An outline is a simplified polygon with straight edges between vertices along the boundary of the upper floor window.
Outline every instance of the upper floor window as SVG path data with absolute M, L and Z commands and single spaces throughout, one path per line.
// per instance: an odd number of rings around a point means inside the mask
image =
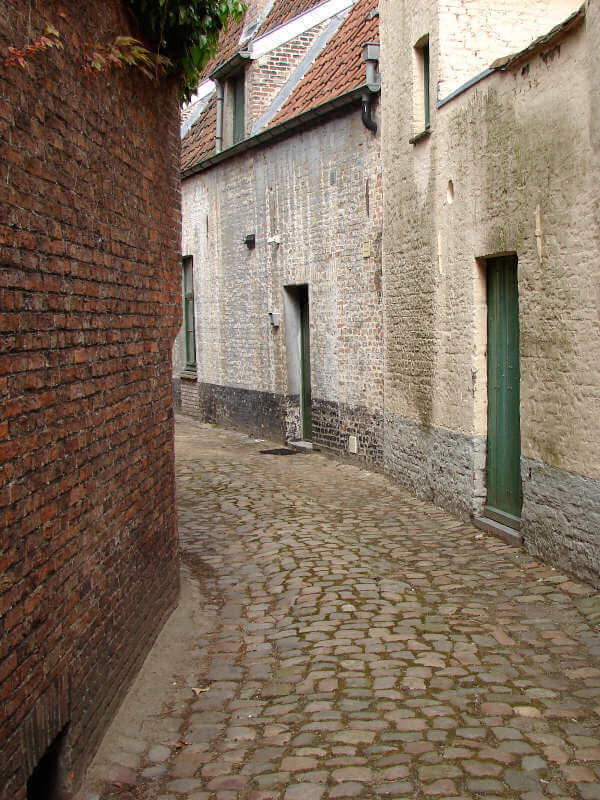
M 429 34 L 420 38 L 414 48 L 414 76 L 413 80 L 414 92 L 414 124 L 415 133 L 429 131 L 431 122 L 430 103 L 430 55 Z
M 230 82 L 232 118 L 232 144 L 236 144 L 245 138 L 245 75 L 242 73 L 233 77 Z

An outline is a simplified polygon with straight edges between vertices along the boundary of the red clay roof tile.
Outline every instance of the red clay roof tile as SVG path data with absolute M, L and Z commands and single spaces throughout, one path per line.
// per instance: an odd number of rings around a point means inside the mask
M 362 57 L 361 47 L 366 41 L 379 41 L 379 20 L 377 16 L 370 17 L 370 13 L 377 5 L 377 0 L 358 0 L 347 17 L 284 105 L 269 125 L 275 125 L 362 85 L 365 81 L 365 67 Z M 184 171 L 215 152 L 216 101 L 214 96 L 183 139 L 181 166 Z M 280 0 L 265 21 L 261 33 L 271 29 L 319 3 L 314 0 Z M 237 46 L 244 22 L 232 25 L 222 37 L 223 43 L 216 57 L 205 70 L 206 76 L 219 65 L 225 62 L 239 50 Z
M 181 149 L 181 168 L 184 170 L 193 166 L 214 151 L 215 147 L 216 117 L 216 99 L 214 95 L 204 110 L 183 139 Z
M 226 30 L 221 32 L 217 52 L 214 58 L 209 60 L 202 71 L 199 80 L 201 82 L 207 79 L 216 68 L 227 61 L 240 49 L 239 45 L 239 41 L 244 28 L 244 18 L 239 23 L 231 22 Z
M 349 14 L 287 101 L 271 122 L 271 126 L 284 121 L 364 84 L 367 69 L 362 59 L 362 46 L 366 41 L 379 41 L 379 16 L 370 17 L 370 13 L 377 5 L 376 0 L 358 0 Z
M 265 20 L 259 31 L 258 35 L 262 35 L 287 22 L 297 16 L 317 6 L 322 4 L 325 0 L 280 0 L 275 3 L 274 7 Z

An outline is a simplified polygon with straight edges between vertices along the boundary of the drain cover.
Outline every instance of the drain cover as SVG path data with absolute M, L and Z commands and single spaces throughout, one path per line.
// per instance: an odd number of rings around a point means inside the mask
M 276 449 L 264 450 L 259 451 L 261 454 L 278 455 L 282 456 L 295 455 L 300 453 L 300 451 L 291 449 L 283 448 L 274 448 Z

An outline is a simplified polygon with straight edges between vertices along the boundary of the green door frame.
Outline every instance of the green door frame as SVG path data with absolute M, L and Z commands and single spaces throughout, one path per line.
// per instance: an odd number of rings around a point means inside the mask
M 488 347 L 488 422 L 487 455 L 487 498 L 485 510 L 486 516 L 518 529 L 520 525 L 522 502 L 522 492 L 520 468 L 521 445 L 520 430 L 520 372 L 518 283 L 516 254 L 487 259 Z
M 301 373 L 301 399 L 302 429 L 303 441 L 312 441 L 312 407 L 310 353 L 310 327 L 309 294 L 308 285 L 300 288 L 299 294 L 300 316 Z

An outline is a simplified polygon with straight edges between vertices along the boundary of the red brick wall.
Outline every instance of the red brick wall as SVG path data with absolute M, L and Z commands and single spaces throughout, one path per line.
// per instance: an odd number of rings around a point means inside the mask
M 180 225 L 178 103 L 176 86 L 152 83 L 135 71 L 120 71 L 87 79 L 80 72 L 86 42 L 103 42 L 129 30 L 120 0 L 31 0 L 0 0 L 0 765 L 0 797 L 21 800 L 29 773 L 52 739 L 69 722 L 69 750 L 76 781 L 177 593 L 172 433 L 171 346 L 180 321 Z M 65 51 L 49 51 L 33 56 L 27 69 L 2 65 L 7 45 L 23 45 L 42 30 L 46 18 L 61 31 Z
M 279 91 L 283 87 L 315 41 L 328 27 L 329 20 L 316 26 L 282 45 L 251 64 L 248 69 L 247 77 L 248 93 L 248 111 L 249 123 L 247 133 L 249 135 L 254 122 L 267 110 Z

